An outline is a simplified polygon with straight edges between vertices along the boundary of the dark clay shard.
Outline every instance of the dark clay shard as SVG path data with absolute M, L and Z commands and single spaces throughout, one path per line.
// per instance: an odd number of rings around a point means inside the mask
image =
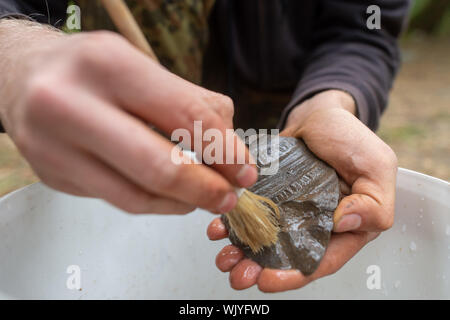
M 339 188 L 339 181 L 335 170 L 314 155 L 301 140 L 289 137 L 279 137 L 279 157 L 267 156 L 268 143 L 250 144 L 249 149 L 258 161 L 258 168 L 267 167 L 278 158 L 279 162 L 279 170 L 273 175 L 260 175 L 256 184 L 249 190 L 255 193 L 269 198 L 279 206 L 280 212 L 280 230 L 278 242 L 270 247 L 266 247 L 260 252 L 256 254 L 251 251 L 249 247 L 240 242 L 233 234 L 231 229 L 229 239 L 234 245 L 242 249 L 246 257 L 250 258 L 264 267 L 279 269 L 299 269 L 305 276 L 313 273 L 319 265 L 327 247 L 333 227 L 333 213 L 338 203 L 340 195 Z M 221 216 L 225 224 L 229 228 L 225 216 Z

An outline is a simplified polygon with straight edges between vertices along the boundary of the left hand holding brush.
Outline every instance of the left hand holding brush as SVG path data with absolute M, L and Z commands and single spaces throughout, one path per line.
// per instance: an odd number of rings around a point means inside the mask
M 302 138 L 312 152 L 333 167 L 343 181 L 342 191 L 346 195 L 340 202 L 334 214 L 334 231 L 326 252 L 317 270 L 311 276 L 304 276 L 299 270 L 277 270 L 261 267 L 255 262 L 245 258 L 241 250 L 231 245 L 226 246 L 216 257 L 216 265 L 222 272 L 230 272 L 230 283 L 233 288 L 239 290 L 245 289 L 257 284 L 261 291 L 276 292 L 300 288 L 319 278 L 335 273 L 365 245 L 378 236 L 380 232 L 388 229 L 392 226 L 394 217 L 395 183 L 397 168 L 397 159 L 392 149 L 380 139 L 354 116 L 356 110 L 354 102 L 350 95 L 341 91 L 329 90 L 318 94 L 301 104 L 290 113 L 285 130 L 280 134 L 287 136 Z M 227 237 L 227 230 L 219 218 L 215 218 L 209 226 L 207 233 L 210 240 L 218 240 Z

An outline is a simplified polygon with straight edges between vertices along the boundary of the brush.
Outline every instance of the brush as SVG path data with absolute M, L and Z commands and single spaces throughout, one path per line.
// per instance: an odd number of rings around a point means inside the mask
M 158 63 L 158 59 L 132 14 L 125 2 L 122 0 L 101 0 L 103 7 L 105 8 L 114 24 L 122 35 L 131 43 L 140 50 Z
M 235 208 L 225 215 L 228 221 L 230 228 L 230 232 L 234 234 L 242 243 L 247 245 L 254 253 L 258 253 L 265 247 L 269 247 L 277 242 L 278 239 L 280 214 L 278 206 L 271 200 L 265 197 L 255 194 L 244 188 L 236 190 L 239 199 Z
M 253 193 L 246 189 L 235 189 L 239 198 L 236 207 L 226 214 L 230 229 L 243 244 L 248 245 L 253 252 L 258 253 L 265 247 L 275 244 L 278 240 L 280 212 L 276 204 L 271 200 Z M 123 0 L 100 0 L 107 12 L 121 34 L 136 47 L 157 62 L 159 62 L 155 54 L 126 4 Z M 146 0 L 147 5 L 152 4 L 151 0 Z

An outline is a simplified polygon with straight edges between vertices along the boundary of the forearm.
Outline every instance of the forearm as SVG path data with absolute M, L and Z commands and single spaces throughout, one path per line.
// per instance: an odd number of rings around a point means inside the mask
M 23 79 L 30 72 L 30 68 L 37 63 L 38 53 L 48 49 L 52 40 L 63 35 L 59 30 L 49 26 L 26 20 L 10 19 L 2 19 L 0 22 L 0 120 L 6 130 L 9 126 L 7 114 L 12 109 L 7 107 L 13 105 L 15 98 L 20 92 L 20 79 Z

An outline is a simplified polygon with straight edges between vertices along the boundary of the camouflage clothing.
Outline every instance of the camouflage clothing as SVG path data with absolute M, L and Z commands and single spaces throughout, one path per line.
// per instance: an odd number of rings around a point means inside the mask
M 245 128 L 248 124 L 255 128 L 273 126 L 276 119 L 280 119 L 279 126 L 283 128 L 290 111 L 298 105 L 319 92 L 331 89 L 345 91 L 354 97 L 359 119 L 373 130 L 378 126 L 380 116 L 387 104 L 388 94 L 399 65 L 400 57 L 397 40 L 405 23 L 410 1 L 405 0 L 216 0 L 127 0 L 140 25 L 146 32 L 159 58 L 168 69 L 189 80 L 232 97 L 235 103 L 235 127 Z M 59 0 L 0 0 L 0 19 L 8 16 L 23 17 L 29 16 L 37 21 L 61 27 L 66 14 L 69 1 Z M 113 29 L 112 24 L 97 0 L 80 0 L 75 3 L 81 4 L 85 30 L 106 28 Z M 381 29 L 367 30 L 366 12 L 368 5 L 378 5 L 383 13 L 384 21 Z
M 162 64 L 176 74 L 192 82 L 200 84 L 201 82 L 203 56 L 208 40 L 208 17 L 215 0 L 130 0 L 126 2 Z M 115 30 L 114 26 L 99 1 L 85 0 L 79 0 L 75 2 L 81 7 L 82 17 L 82 27 L 84 31 L 103 29 Z

